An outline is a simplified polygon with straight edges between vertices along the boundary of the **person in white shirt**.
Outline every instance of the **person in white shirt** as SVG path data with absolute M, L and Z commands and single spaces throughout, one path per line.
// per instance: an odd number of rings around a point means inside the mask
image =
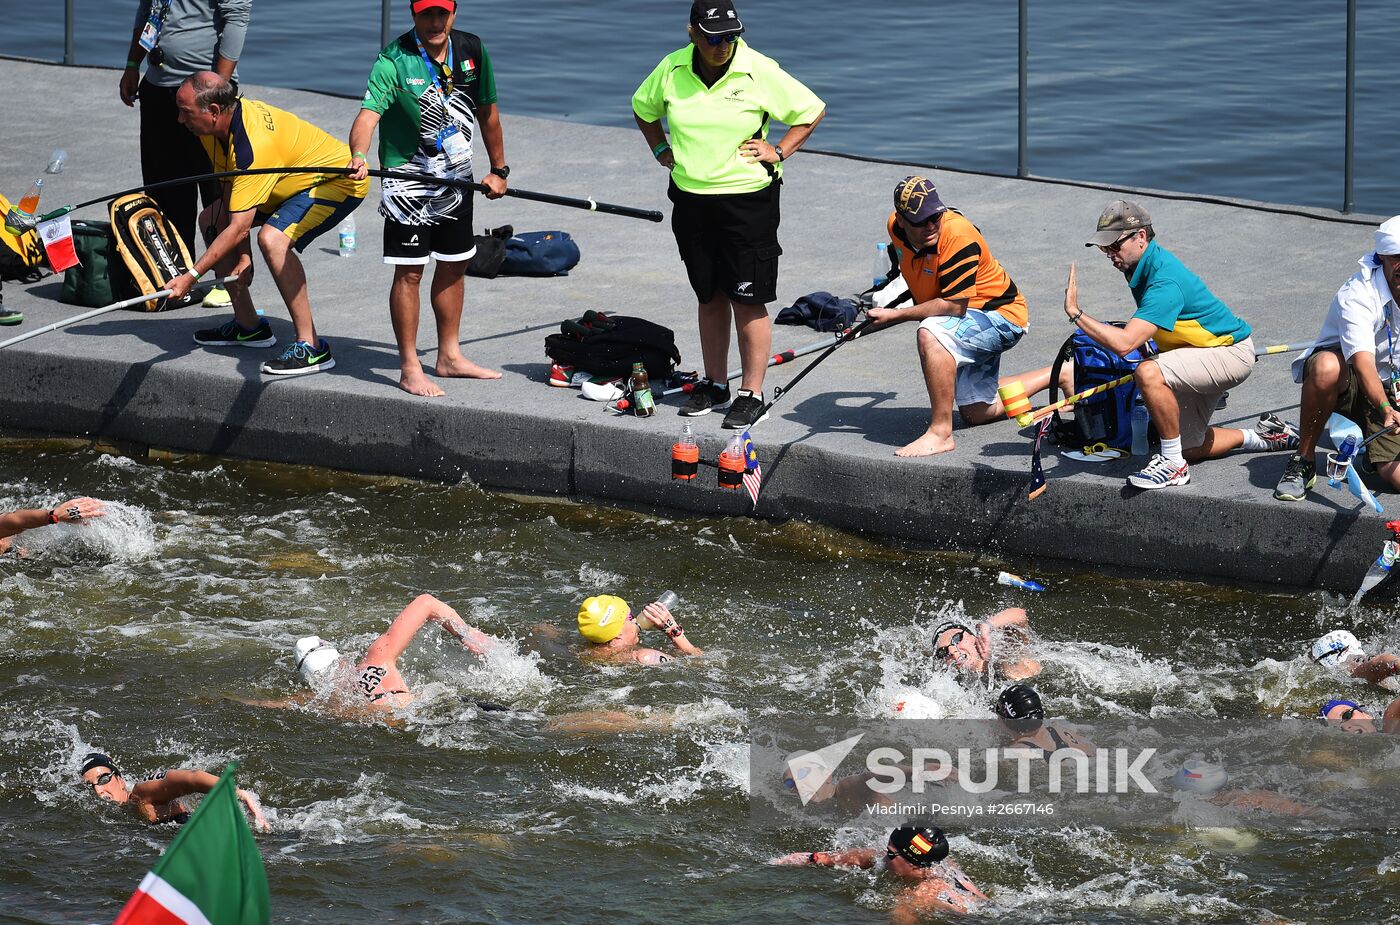
M 1397 310 L 1397 295 L 1400 291 L 1400 216 L 1391 217 L 1376 230 L 1374 252 L 1360 259 L 1361 269 L 1342 285 L 1334 298 L 1315 344 L 1292 364 L 1293 381 L 1302 383 L 1300 441 L 1297 452 L 1289 459 L 1273 495 L 1278 500 L 1301 501 L 1315 482 L 1315 445 L 1329 416 L 1335 411 L 1359 424 L 1367 438 L 1387 430 L 1367 445 L 1367 454 L 1378 474 L 1390 488 L 1400 491 L 1400 410 L 1400 370 L 1394 348 L 1400 337 L 1400 314 Z

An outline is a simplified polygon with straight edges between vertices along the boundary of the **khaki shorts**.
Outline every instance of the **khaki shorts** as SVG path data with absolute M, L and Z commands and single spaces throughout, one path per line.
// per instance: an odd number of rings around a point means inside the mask
M 1251 337 L 1229 346 L 1205 347 L 1183 347 L 1164 352 L 1156 359 L 1165 381 L 1177 398 L 1180 409 L 1180 428 L 1183 449 L 1192 449 L 1204 443 L 1210 419 L 1222 394 L 1244 382 L 1251 372 L 1256 360 Z
M 1315 354 L 1325 351 L 1334 353 L 1340 363 L 1347 367 L 1349 375 L 1347 385 L 1338 398 L 1335 410 L 1362 427 L 1364 437 L 1370 437 L 1380 431 L 1383 419 L 1380 410 L 1370 404 L 1361 388 L 1355 368 L 1346 362 L 1339 347 L 1318 348 Z M 1400 460 L 1400 434 L 1390 433 L 1378 437 L 1366 446 L 1367 457 L 1373 465 L 1380 465 Z

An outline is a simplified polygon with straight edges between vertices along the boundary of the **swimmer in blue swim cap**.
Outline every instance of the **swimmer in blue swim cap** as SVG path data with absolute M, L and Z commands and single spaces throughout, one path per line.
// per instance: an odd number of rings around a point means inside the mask
M 938 913 L 968 913 L 988 898 L 949 856 L 948 840 L 940 828 L 925 822 L 910 822 L 891 831 L 883 853 L 870 847 L 834 852 L 798 852 L 775 859 L 772 863 L 779 865 L 872 868 L 883 861 L 885 873 L 904 881 L 916 881 L 897 896 L 891 918 L 896 922 L 914 922 Z
M 1379 732 L 1390 734 L 1400 733 L 1400 697 L 1391 702 L 1382 715 L 1379 727 L 1374 715 L 1361 708 L 1356 702 L 1344 699 L 1329 700 L 1319 709 L 1319 719 L 1326 724 L 1337 727 L 1344 732 L 1354 734 L 1369 734 Z
M 208 793 L 220 779 L 217 775 L 197 770 L 166 770 L 144 776 L 134 781 L 128 781 L 110 757 L 100 752 L 90 752 L 84 758 L 79 771 L 83 783 L 91 787 L 95 795 L 102 800 L 127 807 L 150 824 L 171 822 L 183 824 L 191 814 L 179 801 L 190 795 Z M 257 794 L 238 788 L 236 797 L 246 805 L 259 831 L 269 832 L 270 826 L 262 811 Z

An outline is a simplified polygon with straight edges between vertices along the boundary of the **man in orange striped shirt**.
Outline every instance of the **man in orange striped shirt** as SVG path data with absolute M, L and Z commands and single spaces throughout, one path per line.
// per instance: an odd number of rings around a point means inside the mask
M 895 453 L 906 458 L 950 452 L 956 446 L 952 434 L 952 408 L 955 400 L 962 420 L 971 425 L 987 423 L 1005 416 L 997 391 L 1001 354 L 1015 345 L 1028 328 L 1028 306 L 1017 286 L 993 255 L 979 230 L 968 219 L 942 202 L 931 179 L 913 175 L 900 182 L 894 193 L 895 210 L 887 220 L 892 252 L 912 296 L 913 304 L 899 309 L 877 308 L 868 313 L 878 323 L 919 320 L 918 348 L 931 406 L 931 421 L 925 433 Z

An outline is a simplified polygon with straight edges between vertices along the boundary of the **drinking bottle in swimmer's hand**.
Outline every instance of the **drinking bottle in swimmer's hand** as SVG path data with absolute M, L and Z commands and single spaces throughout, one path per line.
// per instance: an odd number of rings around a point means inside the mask
M 331 643 L 313 635 L 299 639 L 295 644 L 294 649 L 297 670 L 308 685 L 315 685 L 319 675 L 338 665 L 341 655 Z
M 677 605 L 679 600 L 677 595 L 672 590 L 665 590 L 655 601 L 669 611 Z

